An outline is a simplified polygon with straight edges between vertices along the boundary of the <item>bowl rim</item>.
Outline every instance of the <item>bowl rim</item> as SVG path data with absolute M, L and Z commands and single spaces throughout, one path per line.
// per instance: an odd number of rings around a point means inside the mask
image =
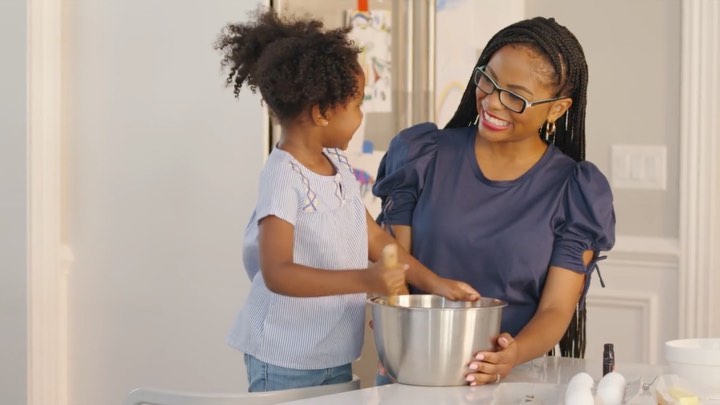
M 367 303 L 375 306 L 395 308 L 400 310 L 411 311 L 427 311 L 431 310 L 438 311 L 452 311 L 461 310 L 465 311 L 472 310 L 482 310 L 503 308 L 509 305 L 506 301 L 490 297 L 481 297 L 481 299 L 491 300 L 495 302 L 496 305 L 480 307 L 447 308 L 437 308 L 415 307 L 409 307 L 387 304 L 387 296 L 375 296 L 366 299 Z M 431 296 L 445 298 L 435 294 L 403 294 L 396 297 L 413 296 Z M 385 299 L 386 302 L 376 302 L 380 299 Z
M 720 366 L 720 350 L 700 347 L 682 346 L 681 343 L 687 343 L 695 341 L 706 341 L 710 340 L 720 342 L 720 338 L 709 338 L 698 338 L 676 339 L 665 342 L 665 359 L 670 363 L 675 363 L 690 364 L 708 366 Z

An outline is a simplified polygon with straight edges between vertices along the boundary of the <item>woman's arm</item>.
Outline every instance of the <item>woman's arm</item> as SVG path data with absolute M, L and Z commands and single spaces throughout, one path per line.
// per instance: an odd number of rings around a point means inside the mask
M 522 364 L 546 353 L 552 349 L 560 340 L 568 327 L 574 313 L 584 286 L 585 275 L 569 270 L 557 267 L 550 267 L 537 311 L 528 324 L 515 336 L 515 341 L 518 346 L 518 355 L 513 365 Z
M 552 266 L 549 270 L 538 308 L 536 312 L 528 323 L 514 338 L 505 332 L 498 337 L 499 352 L 482 352 L 477 354 L 474 361 L 469 364 L 470 372 L 467 377 L 470 383 L 492 383 L 509 374 L 513 367 L 531 360 L 545 354 L 558 343 L 568 327 L 583 290 L 586 275 L 566 269 Z M 583 255 L 583 261 L 586 267 L 593 257 L 593 251 L 586 251 Z
M 412 229 L 410 226 L 402 225 L 387 225 L 390 227 L 391 235 L 393 235 L 400 246 L 404 248 L 408 252 L 412 252 L 412 241 L 411 237 L 412 233 Z
M 398 243 L 402 249 L 398 249 L 398 261 L 409 265 L 406 275 L 407 282 L 424 291 L 443 296 L 450 299 L 472 301 L 478 300 L 480 296 L 477 291 L 465 283 L 440 277 L 433 272 L 408 253 L 410 246 L 410 234 L 411 228 L 407 226 L 392 226 L 398 239 L 395 239 L 381 228 L 373 219 L 367 211 L 368 232 L 369 260 L 378 261 L 385 246 L 394 243 Z
M 273 216 L 268 216 L 259 221 L 260 265 L 263 277 L 268 288 L 275 293 L 289 296 L 302 297 L 311 297 L 368 292 L 377 292 L 391 295 L 400 293 L 406 288 L 405 281 L 406 268 L 385 269 L 380 262 L 367 269 L 359 269 L 338 271 L 334 270 L 323 270 L 295 264 L 293 260 L 294 236 L 294 226 L 288 222 Z

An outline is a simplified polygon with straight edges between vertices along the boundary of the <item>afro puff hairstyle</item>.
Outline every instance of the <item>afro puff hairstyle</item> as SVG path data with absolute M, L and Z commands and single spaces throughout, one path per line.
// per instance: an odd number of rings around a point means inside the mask
M 232 87 L 237 98 L 243 85 L 247 84 L 254 94 L 258 88 L 264 101 L 281 123 L 294 119 L 313 105 L 318 105 L 322 115 L 331 107 L 345 104 L 360 92 L 356 78 L 358 73 L 362 72 L 357 59 L 360 49 L 347 37 L 350 27 L 324 31 L 322 22 L 315 19 L 288 19 L 279 17 L 274 10 L 265 10 L 261 8 L 253 12 L 250 22 L 229 24 L 225 27 L 214 46 L 223 55 L 221 66 L 228 71 L 226 85 Z

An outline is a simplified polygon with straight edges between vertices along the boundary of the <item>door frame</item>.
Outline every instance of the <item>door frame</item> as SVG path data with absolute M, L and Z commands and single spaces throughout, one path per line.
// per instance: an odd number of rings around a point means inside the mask
M 67 405 L 68 352 L 67 335 L 67 269 L 69 256 L 63 257 L 64 250 L 61 238 L 62 185 L 61 180 L 62 164 L 62 68 L 62 0 L 27 0 L 27 83 L 28 115 L 27 119 L 28 219 L 28 247 L 27 290 L 28 315 L 27 403 L 31 405 L 52 404 Z
M 720 331 L 720 324 L 714 325 L 720 316 L 720 312 L 712 306 L 713 293 L 720 285 L 720 278 L 713 280 L 713 267 L 720 257 L 716 252 L 720 242 L 720 168 L 716 162 L 720 153 L 720 122 L 717 117 L 720 100 L 720 53 L 717 42 L 720 37 L 720 2 L 712 0 L 682 0 L 681 42 L 681 67 L 680 174 L 679 229 L 680 254 L 678 279 L 679 305 L 678 333 L 680 338 L 712 336 L 713 330 Z

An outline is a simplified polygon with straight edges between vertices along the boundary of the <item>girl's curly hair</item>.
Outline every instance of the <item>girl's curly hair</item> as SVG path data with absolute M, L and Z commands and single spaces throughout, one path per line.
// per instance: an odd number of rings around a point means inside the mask
M 359 93 L 356 77 L 361 70 L 357 58 L 360 49 L 347 37 L 350 27 L 323 31 L 323 23 L 315 19 L 281 19 L 274 10 L 259 9 L 252 14 L 251 22 L 228 24 L 219 37 L 214 47 L 224 55 L 220 65 L 229 72 L 226 79 L 227 85 L 233 87 L 236 98 L 245 82 L 254 93 L 259 89 L 264 101 L 281 123 L 295 118 L 307 108 L 317 104 L 323 114 L 330 107 L 344 104 Z

